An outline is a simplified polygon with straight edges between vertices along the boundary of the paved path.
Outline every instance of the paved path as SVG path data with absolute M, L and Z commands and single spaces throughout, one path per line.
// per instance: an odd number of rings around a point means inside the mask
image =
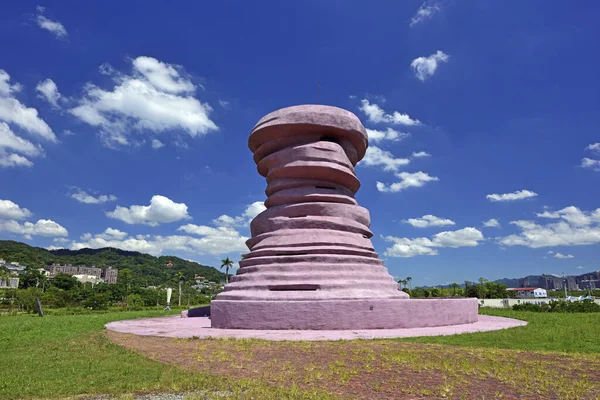
M 145 318 L 117 321 L 106 324 L 106 329 L 117 332 L 143 335 L 179 338 L 220 338 L 259 339 L 279 341 L 284 340 L 307 340 L 311 341 L 391 338 L 448 335 L 489 331 L 525 326 L 527 322 L 508 318 L 480 315 L 478 321 L 471 324 L 424 328 L 400 329 L 352 330 L 332 330 L 328 331 L 306 330 L 249 330 L 227 329 L 214 329 L 210 327 L 210 318 L 182 318 L 178 316 L 172 316 Z

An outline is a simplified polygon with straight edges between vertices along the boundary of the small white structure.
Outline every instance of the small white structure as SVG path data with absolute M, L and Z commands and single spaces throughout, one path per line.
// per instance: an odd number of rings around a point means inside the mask
M 508 288 L 505 290 L 509 291 L 516 292 L 519 297 L 524 298 L 532 298 L 530 297 L 539 298 L 545 298 L 547 297 L 547 293 L 546 289 L 540 288 Z
M 73 277 L 82 283 L 90 283 L 94 284 L 102 282 L 102 280 L 96 276 L 95 275 L 79 274 L 77 275 L 73 275 Z
M 0 289 L 14 289 L 18 288 L 20 278 L 16 277 L 12 277 L 8 278 L 8 280 L 4 278 L 0 278 Z

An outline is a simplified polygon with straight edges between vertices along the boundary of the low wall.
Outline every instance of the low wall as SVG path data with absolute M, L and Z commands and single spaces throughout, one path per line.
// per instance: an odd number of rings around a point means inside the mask
M 510 308 L 514 305 L 519 304 L 529 303 L 538 304 L 547 304 L 554 300 L 561 300 L 563 299 L 545 298 L 523 298 L 515 299 L 509 298 L 511 299 L 478 299 L 479 306 L 483 307 L 502 308 Z M 595 299 L 594 302 L 600 305 L 600 299 Z

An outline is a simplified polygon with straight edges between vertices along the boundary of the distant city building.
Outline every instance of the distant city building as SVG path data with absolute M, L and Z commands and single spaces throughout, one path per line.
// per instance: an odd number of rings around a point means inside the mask
M 52 278 L 59 274 L 65 274 L 73 276 L 79 275 L 94 276 L 98 282 L 101 280 L 110 284 L 116 284 L 117 282 L 118 270 L 111 267 L 104 268 L 100 268 L 93 266 L 77 266 L 69 265 L 53 264 L 45 268 L 49 273 L 49 277 Z
M 118 270 L 111 267 L 110 267 L 103 269 L 101 277 L 104 281 L 105 282 L 109 284 L 116 284 L 117 280 Z
M 545 298 L 547 297 L 547 293 L 546 289 L 541 288 L 527 287 L 523 287 L 521 288 L 508 288 L 506 289 L 507 291 L 516 292 L 517 296 L 526 298 L 529 297 L 541 298 Z
M 22 265 L 21 265 L 17 262 L 13 262 L 9 263 L 2 259 L 0 259 L 0 266 L 4 266 L 8 269 L 10 273 L 15 274 L 21 274 L 26 268 L 26 266 Z
M 16 277 L 12 277 L 8 278 L 8 282 L 5 278 L 0 278 L 0 289 L 14 289 L 18 288 L 20 278 Z

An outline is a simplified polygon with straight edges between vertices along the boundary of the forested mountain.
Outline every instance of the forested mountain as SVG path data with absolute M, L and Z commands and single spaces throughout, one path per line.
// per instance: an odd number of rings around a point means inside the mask
M 104 267 L 111 266 L 121 270 L 127 267 L 131 272 L 132 281 L 140 285 L 159 285 L 173 280 L 178 272 L 182 272 L 186 280 L 192 279 L 195 274 L 201 275 L 212 281 L 219 282 L 225 280 L 225 274 L 212 267 L 203 265 L 173 256 L 167 256 L 155 257 L 148 254 L 111 248 L 71 250 L 64 249 L 56 250 L 47 250 L 43 248 L 33 247 L 21 242 L 0 240 L 0 258 L 10 262 L 16 262 L 29 267 L 45 267 L 53 263 Z M 166 267 L 170 260 L 172 267 Z

